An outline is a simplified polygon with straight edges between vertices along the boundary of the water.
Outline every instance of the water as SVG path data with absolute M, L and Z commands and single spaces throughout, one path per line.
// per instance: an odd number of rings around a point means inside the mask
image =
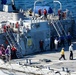
M 62 9 L 65 10 L 67 9 L 71 11 L 75 18 L 76 18 L 76 0 L 59 0 L 62 4 Z M 24 8 L 22 9 L 26 10 L 30 8 L 33 8 L 34 6 L 34 2 L 37 0 L 15 0 L 16 6 L 18 8 Z M 55 10 L 58 10 L 59 6 L 59 4 L 57 3 L 53 3 L 53 0 L 44 0 L 44 2 L 43 3 L 37 2 L 36 5 L 40 5 L 38 4 L 44 5 L 48 5 L 52 7 L 53 10 L 55 6 Z

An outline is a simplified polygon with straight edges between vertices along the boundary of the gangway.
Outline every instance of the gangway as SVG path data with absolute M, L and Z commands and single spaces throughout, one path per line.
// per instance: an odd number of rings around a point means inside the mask
M 60 35 L 64 34 L 62 32 L 62 30 L 60 26 L 57 21 L 54 21 L 56 27 L 60 33 Z
M 66 37 L 67 35 L 67 34 L 64 29 L 63 26 L 59 20 L 58 22 L 60 25 L 65 35 Z
M 10 36 L 7 31 L 6 32 L 5 36 L 10 45 L 14 44 L 10 37 Z
M 11 46 L 11 44 L 12 44 L 16 46 L 17 49 L 16 54 L 18 58 L 22 58 L 23 56 L 21 50 L 22 52 L 22 50 L 21 46 L 17 43 L 13 34 L 9 34 L 11 33 L 8 31 L 6 31 L 6 35 L 7 37 L 6 38 Z
M 51 21 L 52 24 L 57 33 L 59 37 L 61 36 L 56 26 L 54 21 Z
M 51 24 L 52 22 L 53 26 L 57 33 L 59 37 L 63 35 L 66 36 L 67 36 L 67 34 L 62 25 L 60 21 L 52 21 Z

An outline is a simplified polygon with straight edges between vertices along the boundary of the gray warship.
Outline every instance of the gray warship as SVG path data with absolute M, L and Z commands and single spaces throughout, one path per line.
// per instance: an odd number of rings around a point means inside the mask
M 11 64 L 12 65 L 12 66 L 16 66 L 13 71 L 10 65 L 8 67 L 11 69 L 10 74 L 11 75 L 11 74 L 15 75 L 17 74 L 12 73 L 11 72 L 15 71 L 19 72 L 26 73 L 26 75 L 51 75 L 49 74 L 54 75 L 75 75 L 75 73 L 71 74 L 66 67 L 64 72 L 64 68 L 61 69 L 63 70 L 59 70 L 55 69 L 55 71 L 48 66 L 46 65 L 44 68 L 45 63 L 42 61 L 50 61 L 46 59 L 42 60 L 39 60 L 39 64 L 41 61 L 43 65 L 38 65 L 38 67 L 36 63 L 36 65 L 31 65 L 31 61 L 33 60 L 29 59 L 28 60 L 29 55 L 37 54 L 41 52 L 39 45 L 40 40 L 43 40 L 44 43 L 43 50 L 44 48 L 43 52 L 51 51 L 50 46 L 51 36 L 55 36 L 60 37 L 62 36 L 62 34 L 66 37 L 69 31 L 73 37 L 74 38 L 76 37 L 75 32 L 75 21 L 70 11 L 69 10 L 61 11 L 63 12 L 63 16 L 61 18 L 58 14 L 54 14 L 53 9 L 52 9 L 48 6 L 36 6 L 36 3 L 39 1 L 41 2 L 41 0 L 39 0 L 35 1 L 34 4 L 34 8 L 32 12 L 32 13 L 31 17 L 29 14 L 31 9 L 30 9 L 27 11 L 26 11 L 22 9 L 16 9 L 16 7 L 14 5 L 14 0 L 8 0 L 6 3 L 5 0 L 2 4 L 1 0 L 0 1 L 0 11 L 1 9 L 0 14 L 0 44 L 4 44 L 5 48 L 8 45 L 15 45 L 15 46 L 17 49 L 16 54 L 17 56 L 20 60 L 20 61 L 19 62 L 15 60 L 12 61 L 14 62 L 10 62 L 12 63 L 15 62 L 15 64 Z M 40 10 L 41 8 L 43 13 L 43 9 L 47 9 L 48 13 L 47 11 L 48 15 L 47 13 L 47 18 L 45 18 L 43 14 L 40 17 L 38 13 L 39 8 Z M 58 1 L 53 1 L 59 3 L 60 5 L 59 11 L 60 10 L 62 10 L 62 7 L 60 2 Z M 6 65 L 4 68 L 3 64 L 5 63 L 3 61 L 1 67 L 6 70 L 7 70 Z M 26 61 L 23 61 L 21 60 L 23 59 L 24 60 Z M 8 61 L 8 63 L 5 64 L 9 64 L 10 64 Z M 24 59 L 23 58 L 24 57 L 26 58 Z M 26 69 L 28 68 L 29 70 Z M 56 62 L 55 60 L 54 62 Z M 20 67 L 22 68 L 19 68 Z M 29 71 L 30 70 L 32 71 Z

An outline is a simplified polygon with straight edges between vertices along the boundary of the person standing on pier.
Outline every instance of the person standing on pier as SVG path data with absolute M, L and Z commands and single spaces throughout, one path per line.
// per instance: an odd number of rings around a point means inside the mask
M 12 54 L 12 59 L 16 59 L 17 58 L 16 54 L 17 48 L 13 45 L 11 46 Z
M 70 56 L 69 57 L 70 60 L 73 60 L 73 45 L 72 43 L 69 47 Z
M 64 48 L 62 48 L 61 51 L 61 57 L 59 59 L 60 61 L 62 57 L 65 61 L 66 60 L 65 57 Z
M 58 43 L 57 36 L 54 41 L 55 47 L 56 52 L 58 49 Z
M 10 45 L 8 45 L 5 51 L 6 61 L 6 62 L 11 60 L 11 52 Z

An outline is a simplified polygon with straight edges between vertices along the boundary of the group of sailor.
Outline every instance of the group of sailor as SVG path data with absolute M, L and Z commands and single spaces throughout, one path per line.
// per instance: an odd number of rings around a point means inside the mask
M 17 21 L 14 25 L 10 25 L 9 23 L 9 25 L 7 24 L 3 25 L 2 28 L 3 29 L 2 32 L 4 32 L 4 33 L 12 31 L 15 32 L 14 28 L 15 30 L 16 28 L 18 32 L 19 24 Z
M 45 18 L 47 18 L 47 10 L 45 8 L 43 12 Z M 42 15 L 42 12 L 40 8 L 38 11 L 39 17 Z
M 16 50 L 17 50 L 15 46 L 13 45 L 9 46 L 11 45 L 7 45 L 6 49 L 5 47 L 2 43 L 0 46 L 0 58 L 7 62 L 7 61 L 11 61 L 9 60 L 17 58 L 16 54 Z
M 50 49 L 54 49 L 54 47 L 56 51 L 57 50 L 59 46 L 60 47 L 64 47 L 65 45 L 66 40 L 67 41 L 69 47 L 71 44 L 72 37 L 69 31 L 67 36 L 65 36 L 63 35 L 59 37 L 57 36 L 51 36 L 50 41 Z
M 43 13 L 41 9 L 39 9 L 38 12 L 39 17 L 41 17 L 42 13 L 46 19 L 47 17 L 47 11 L 48 10 L 44 9 Z M 32 16 L 32 10 L 30 8 L 29 12 L 29 16 Z
M 48 12 L 45 8 L 43 11 L 40 9 L 38 11 L 38 15 L 40 18 L 43 14 L 44 18 L 45 19 L 46 19 L 48 14 Z M 64 12 L 60 10 L 58 10 L 58 12 L 59 20 L 64 19 L 66 19 L 66 12 Z M 32 10 L 29 10 L 29 16 L 32 16 Z

